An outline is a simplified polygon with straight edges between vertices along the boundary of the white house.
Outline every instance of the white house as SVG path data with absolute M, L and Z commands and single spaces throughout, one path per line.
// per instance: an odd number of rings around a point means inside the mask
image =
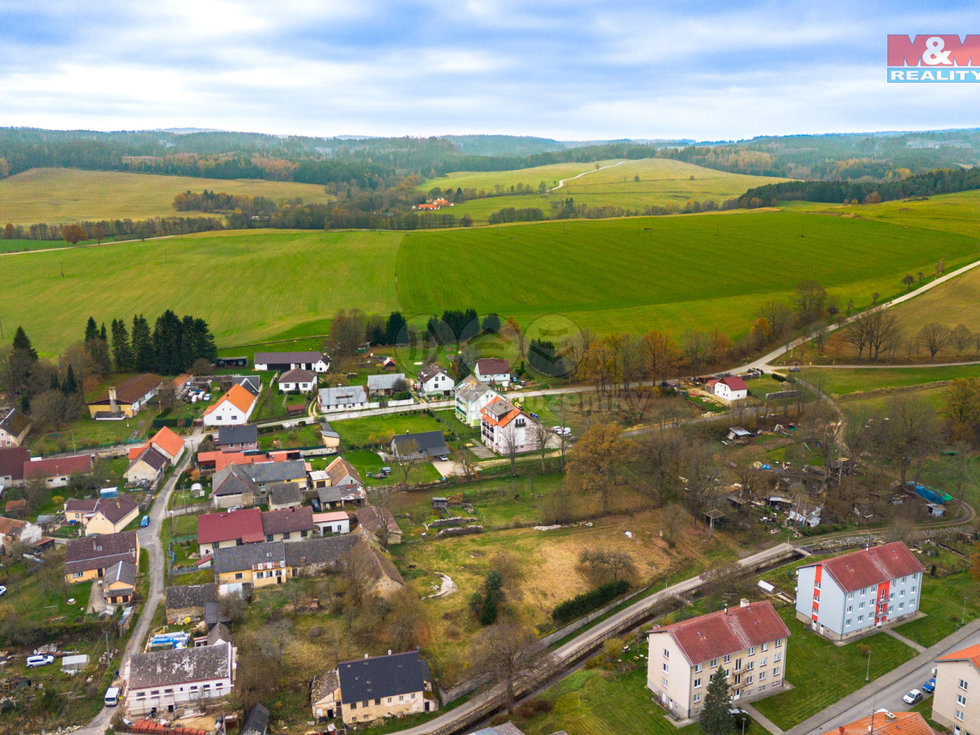
M 297 391 L 303 393 L 309 393 L 316 389 L 317 383 L 317 374 L 313 371 L 296 368 L 285 372 L 280 376 L 278 385 L 280 392 L 284 393 Z
M 796 616 L 801 622 L 810 624 L 812 630 L 832 640 L 843 640 L 915 614 L 919 606 L 923 566 L 902 541 L 887 544 L 854 552 L 804 566 L 797 569 Z
M 456 416 L 461 422 L 473 427 L 479 426 L 481 422 L 481 409 L 493 400 L 501 395 L 488 385 L 481 383 L 475 376 L 470 375 L 457 385 L 455 391 L 455 408 Z
M 206 426 L 238 425 L 247 424 L 257 402 L 257 397 L 240 385 L 236 383 L 215 403 L 206 410 L 203 417 L 203 421 Z
M 659 703 L 679 719 L 696 718 L 702 709 L 711 676 L 721 667 L 726 671 L 732 701 L 748 701 L 767 696 L 784 688 L 787 642 L 790 632 L 769 601 L 753 602 L 742 600 L 740 605 L 650 630 L 648 634 L 648 660 L 647 685 Z
M 340 410 L 348 410 L 369 408 L 368 396 L 364 386 L 342 386 L 344 387 L 324 388 L 319 390 L 318 398 L 319 406 L 321 412 Z
M 270 371 L 274 370 L 285 371 L 296 369 L 308 370 L 318 373 L 325 373 L 329 371 L 330 359 L 317 351 L 303 351 L 299 352 L 256 352 L 254 356 L 255 370 Z
M 476 361 L 474 373 L 476 377 L 480 382 L 492 384 L 508 384 L 511 379 L 509 362 L 505 359 L 495 358 L 483 358 Z
M 407 382 L 404 373 L 393 373 L 391 374 L 384 374 L 368 375 L 367 380 L 367 385 L 368 393 L 373 396 L 378 395 L 389 396 L 398 391 L 399 386 L 404 384 L 407 389 Z
M 534 451 L 539 447 L 538 424 L 529 416 L 502 398 L 497 397 L 481 409 L 481 438 L 486 446 L 499 454 L 508 455 L 512 452 L 519 453 Z
M 347 512 L 343 511 L 329 511 L 331 512 L 315 513 L 312 515 L 314 525 L 317 529 L 318 534 L 322 536 L 329 535 L 345 534 L 350 532 L 350 518 Z
M 748 396 L 747 387 L 743 379 L 737 376 L 732 376 L 717 380 L 712 380 L 708 381 L 707 385 L 714 395 L 727 401 L 732 401 L 744 399 Z
M 980 645 L 975 645 L 940 656 L 936 662 L 936 685 L 932 708 L 932 719 L 945 726 L 955 735 L 963 735 L 980 732 L 980 700 L 977 696 L 977 692 L 980 688 Z
M 154 709 L 161 715 L 191 704 L 228 695 L 232 692 L 236 663 L 236 649 L 228 642 L 220 640 L 214 645 L 133 654 L 123 675 L 127 683 L 126 710 L 129 715 L 142 715 Z
M 445 369 L 433 363 L 426 366 L 421 369 L 418 374 L 418 380 L 419 392 L 424 396 L 441 396 L 446 397 L 450 396 L 455 386 L 455 382 Z

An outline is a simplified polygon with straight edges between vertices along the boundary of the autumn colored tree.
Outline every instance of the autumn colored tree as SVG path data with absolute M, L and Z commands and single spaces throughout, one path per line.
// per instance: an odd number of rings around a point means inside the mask
M 679 359 L 679 354 L 676 346 L 672 341 L 669 336 L 654 330 L 644 335 L 640 340 L 639 352 L 644 376 L 659 382 L 665 379 L 675 370 Z
M 565 479 L 566 488 L 574 492 L 600 495 L 603 513 L 608 513 L 613 491 L 623 483 L 626 471 L 637 449 L 635 441 L 622 435 L 622 427 L 615 423 L 597 423 L 588 428 L 569 454 L 568 461 L 568 469 Z
M 77 224 L 69 224 L 62 227 L 62 236 L 65 242 L 71 245 L 75 245 L 82 240 L 88 239 L 89 235 L 81 225 Z

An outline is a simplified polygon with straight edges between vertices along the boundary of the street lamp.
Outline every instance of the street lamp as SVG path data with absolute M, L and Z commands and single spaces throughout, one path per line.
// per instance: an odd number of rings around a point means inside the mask
M 963 601 L 963 608 L 961 620 L 961 626 L 966 624 L 965 623 L 965 617 L 967 598 L 968 597 L 964 596 Z
M 870 682 L 870 669 L 871 649 L 869 648 L 867 652 L 866 682 Z

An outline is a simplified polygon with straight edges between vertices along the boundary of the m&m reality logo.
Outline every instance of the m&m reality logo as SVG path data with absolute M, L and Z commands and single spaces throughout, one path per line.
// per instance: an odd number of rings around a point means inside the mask
M 906 35 L 889 35 L 887 49 L 887 81 L 897 83 L 980 83 L 980 35 L 968 35 L 962 38 L 954 34 L 936 34 L 911 37 Z

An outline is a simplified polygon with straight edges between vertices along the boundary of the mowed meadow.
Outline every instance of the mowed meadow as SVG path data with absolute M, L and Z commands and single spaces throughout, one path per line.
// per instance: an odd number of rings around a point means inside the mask
M 559 314 L 599 332 L 626 331 L 637 333 L 655 328 L 678 335 L 689 329 L 715 329 L 736 337 L 749 331 L 760 303 L 772 297 L 790 299 L 793 288 L 801 279 L 815 278 L 844 305 L 852 298 L 856 306 L 869 305 L 875 292 L 885 297 L 902 291 L 901 276 L 920 270 L 931 272 L 939 258 L 950 268 L 980 257 L 980 247 L 972 237 L 859 219 L 774 211 L 589 221 L 570 221 L 461 230 L 416 232 L 406 235 L 398 254 L 398 300 L 407 313 L 440 313 L 445 308 L 475 307 L 479 313 L 515 314 L 523 324 L 542 315 Z
M 60 224 L 81 221 L 95 221 L 105 219 L 143 219 L 154 217 L 201 215 L 199 212 L 178 212 L 171 206 L 175 196 L 185 191 L 198 192 L 208 190 L 242 196 L 263 196 L 274 200 L 300 198 L 307 203 L 322 203 L 331 200 L 321 185 L 242 179 L 232 180 L 57 168 L 40 168 L 26 171 L 0 181 L 0 228 L 7 223 L 26 225 L 36 223 Z
M 332 316 L 338 308 L 359 308 L 368 313 L 388 313 L 395 308 L 395 261 L 402 233 L 361 232 L 257 231 L 189 236 L 57 251 L 0 256 L 0 314 L 5 330 L 12 334 L 17 325 L 23 325 L 37 350 L 50 354 L 81 338 L 88 315 L 108 324 L 114 317 L 130 320 L 135 311 L 154 318 L 168 308 L 206 318 L 220 345 L 245 343 L 289 333 L 292 337 L 303 332 L 302 325 L 311 322 L 322 333 L 324 319 Z
M 454 206 L 451 211 L 457 218 L 467 214 L 477 222 L 487 222 L 490 215 L 506 207 L 523 208 L 541 208 L 546 218 L 554 215 L 551 203 L 573 198 L 576 204 L 592 207 L 619 207 L 643 213 L 647 207 L 676 205 L 680 209 L 690 198 L 702 202 L 713 199 L 718 205 L 728 199 L 738 197 L 748 189 L 784 179 L 728 173 L 674 160 L 650 158 L 634 160 L 613 159 L 596 163 L 566 163 L 502 172 L 459 172 L 427 180 L 420 188 L 426 192 L 437 186 L 444 189 L 471 188 L 491 194 L 497 192 L 506 193 L 519 184 L 537 190 L 542 181 L 550 189 L 557 186 L 561 180 L 568 180 L 562 187 L 546 193 L 510 194 L 470 200 Z

